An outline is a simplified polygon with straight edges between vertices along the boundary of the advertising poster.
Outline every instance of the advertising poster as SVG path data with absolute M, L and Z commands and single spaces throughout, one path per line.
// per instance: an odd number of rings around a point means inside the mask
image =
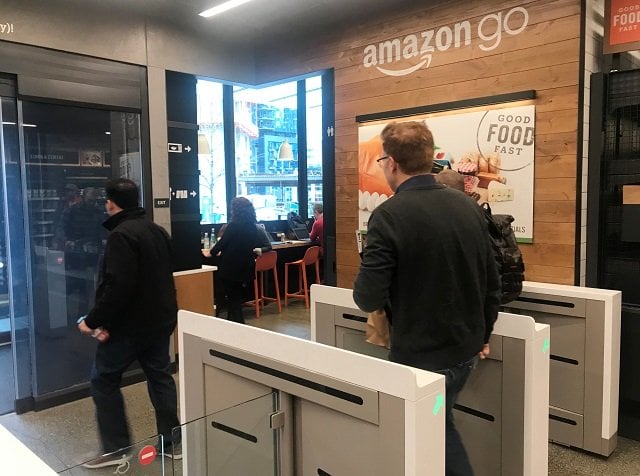
M 640 0 L 608 0 L 605 4 L 605 17 L 604 22 L 605 30 L 603 46 L 604 53 L 609 54 L 636 50 L 640 48 L 640 30 L 638 27 L 640 24 Z
M 534 142 L 535 132 L 535 105 L 486 109 L 475 108 L 472 112 L 457 111 L 404 118 L 398 121 L 423 120 L 432 132 L 436 146 L 435 161 L 439 164 L 464 174 L 465 192 L 481 203 L 488 202 L 494 214 L 511 214 L 516 220 L 511 224 L 520 243 L 533 243 Z M 368 125 L 362 125 L 359 130 L 359 228 L 365 231 L 371 211 L 390 197 L 392 193 L 376 160 L 383 156 L 382 145 L 379 135 L 386 123 L 379 123 Z

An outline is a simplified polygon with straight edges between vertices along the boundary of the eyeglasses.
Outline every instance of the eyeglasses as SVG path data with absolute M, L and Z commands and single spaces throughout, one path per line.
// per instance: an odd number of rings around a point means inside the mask
M 381 161 L 391 158 L 389 157 L 391 156 L 387 155 L 382 157 L 381 157 L 378 159 L 376 161 L 380 167 L 382 167 L 382 163 Z

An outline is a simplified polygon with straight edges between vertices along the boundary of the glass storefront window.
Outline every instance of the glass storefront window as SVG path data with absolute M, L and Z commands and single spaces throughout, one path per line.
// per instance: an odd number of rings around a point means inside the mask
M 255 88 L 240 86 L 233 86 L 233 120 L 235 159 L 235 196 L 244 196 L 251 200 L 255 207 L 258 219 L 264 221 L 285 220 L 290 211 L 311 217 L 313 204 L 323 201 L 322 182 L 322 81 L 320 75 L 299 81 L 294 81 L 263 88 Z M 200 79 L 197 83 L 198 130 L 198 155 L 200 175 L 200 196 L 201 224 L 227 223 L 227 184 L 234 178 L 226 175 L 225 159 L 224 124 L 231 118 L 225 118 L 223 110 L 223 85 L 218 82 Z M 298 85 L 302 81 L 305 85 L 306 93 L 307 177 L 298 177 L 300 158 L 298 152 Z M 298 189 L 299 181 L 306 181 L 308 203 L 300 207 Z
M 201 223 L 223 223 L 227 221 L 225 166 L 224 127 L 223 104 L 223 88 L 221 83 L 198 79 L 196 88 L 197 94 L 197 117 L 199 129 L 198 136 L 198 162 L 200 173 L 200 199 Z
M 298 197 L 297 85 L 296 81 L 260 89 L 240 87 L 234 87 L 234 123 L 235 139 L 236 195 L 246 197 L 251 200 L 255 207 L 258 220 L 272 220 L 285 219 L 289 211 L 299 212 Z
M 323 199 L 322 186 L 322 140 L 323 136 L 322 117 L 322 87 L 321 76 L 317 76 L 306 79 L 306 113 L 307 147 L 307 182 L 309 205 L 307 217 L 312 217 L 313 213 L 312 208 L 314 203 L 322 203 Z
M 86 381 L 95 350 L 95 340 L 78 333 L 76 320 L 91 309 L 99 274 L 99 261 L 105 245 L 107 232 L 101 225 L 106 218 L 104 205 L 106 180 L 113 177 L 127 177 L 142 186 L 140 114 L 23 101 L 22 102 L 27 216 L 31 262 L 35 350 L 35 395 L 41 395 Z

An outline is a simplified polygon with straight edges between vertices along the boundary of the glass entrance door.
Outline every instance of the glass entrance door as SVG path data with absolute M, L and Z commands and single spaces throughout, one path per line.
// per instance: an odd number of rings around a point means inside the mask
M 106 180 L 126 176 L 142 186 L 140 113 L 18 100 L 11 92 L 11 81 L 0 76 L 0 119 L 2 123 L 0 141 L 0 414 L 15 410 L 19 412 L 48 406 L 47 399 L 75 391 L 87 384 L 96 344 L 95 340 L 78 333 L 76 320 L 91 309 L 99 275 L 99 265 L 106 238 L 102 223 L 106 218 L 104 204 Z
M 77 320 L 91 309 L 100 273 L 100 264 L 107 234 L 102 224 L 107 217 L 105 211 L 105 183 L 109 178 L 128 177 L 142 186 L 140 115 L 136 113 L 27 101 L 21 101 L 23 144 L 23 167 L 27 240 L 29 244 L 31 295 L 34 336 L 34 396 L 37 401 L 87 383 L 97 341 L 77 332 Z
M 7 216 L 5 178 L 7 170 L 12 162 L 17 164 L 18 150 L 17 108 L 15 97 L 0 97 L 0 159 L 2 166 L 0 170 L 0 414 L 14 411 L 15 396 L 14 353 L 15 348 L 13 336 L 13 327 L 11 317 L 8 250 L 6 237 L 7 223 Z

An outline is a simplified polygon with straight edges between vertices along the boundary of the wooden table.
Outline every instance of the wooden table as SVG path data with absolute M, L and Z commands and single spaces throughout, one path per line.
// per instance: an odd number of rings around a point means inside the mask
M 278 250 L 293 248 L 303 248 L 305 249 L 309 247 L 314 245 L 318 245 L 318 243 L 306 240 L 288 240 L 283 242 L 273 241 L 271 243 L 273 249 L 277 251 Z

